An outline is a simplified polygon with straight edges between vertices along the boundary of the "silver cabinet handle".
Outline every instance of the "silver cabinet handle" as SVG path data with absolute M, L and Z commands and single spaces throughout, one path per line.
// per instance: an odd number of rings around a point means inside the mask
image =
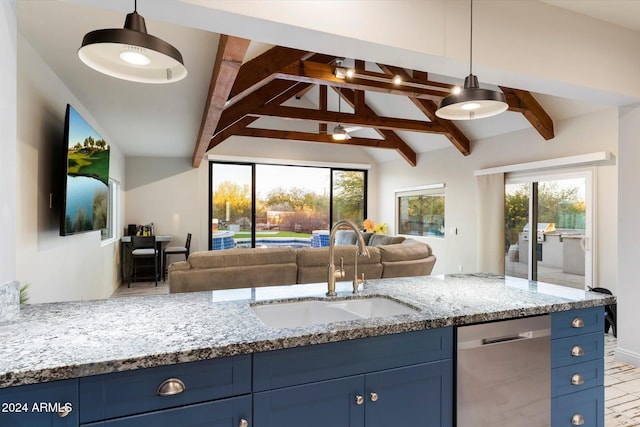
M 582 347 L 578 345 L 575 346 L 571 348 L 571 356 L 574 357 L 579 357 L 584 356 L 584 351 Z
M 248 427 L 249 424 L 247 420 L 245 419 L 241 419 L 238 426 L 241 427 Z
M 369 397 L 372 402 L 376 402 L 377 401 L 379 397 L 377 393 L 373 392 L 371 392 Z
M 175 378 L 171 378 L 162 382 L 159 386 L 157 390 L 157 396 L 169 396 L 178 394 L 184 392 L 186 388 L 184 382 L 179 379 Z
M 584 420 L 583 416 L 580 414 L 574 414 L 571 419 L 571 424 L 577 426 L 583 425 L 585 421 Z
M 584 322 L 582 318 L 578 317 L 577 317 L 572 320 L 571 325 L 572 328 L 580 328 L 584 327 Z
M 355 400 L 357 405 L 362 405 L 364 402 L 364 397 L 361 395 L 356 395 L 356 396 Z
M 582 375 L 577 373 L 571 377 L 571 384 L 574 385 L 580 385 L 584 384 L 584 380 Z

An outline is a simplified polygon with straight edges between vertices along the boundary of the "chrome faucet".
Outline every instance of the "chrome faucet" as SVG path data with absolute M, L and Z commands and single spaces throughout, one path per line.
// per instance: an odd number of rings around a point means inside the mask
M 355 294 L 358 290 L 359 284 L 364 281 L 364 273 L 362 279 L 358 278 L 357 267 L 357 257 L 363 255 L 370 256 L 362 235 L 355 224 L 351 221 L 347 220 L 339 220 L 334 226 L 331 231 L 329 238 L 329 255 L 328 276 L 327 280 L 328 284 L 328 289 L 327 296 L 336 296 L 337 294 L 335 289 L 336 285 L 336 279 L 341 279 L 345 277 L 345 272 L 343 264 L 343 259 L 341 258 L 340 268 L 336 269 L 334 261 L 334 241 L 335 235 L 338 229 L 344 226 L 347 226 L 355 232 L 357 239 L 357 252 L 355 258 L 354 268 L 353 291 Z

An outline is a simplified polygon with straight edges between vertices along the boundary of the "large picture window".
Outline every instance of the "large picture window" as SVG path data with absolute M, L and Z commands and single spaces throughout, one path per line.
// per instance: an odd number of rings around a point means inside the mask
M 445 229 L 445 203 L 444 184 L 435 184 L 424 186 L 395 190 L 396 204 L 396 228 L 399 234 L 419 236 L 444 237 Z
M 328 233 L 330 225 L 341 219 L 349 219 L 361 225 L 366 215 L 366 171 L 323 167 L 281 165 L 249 163 L 232 163 L 210 162 L 210 218 L 211 224 L 210 249 L 219 249 L 281 246 L 298 247 L 328 244 Z

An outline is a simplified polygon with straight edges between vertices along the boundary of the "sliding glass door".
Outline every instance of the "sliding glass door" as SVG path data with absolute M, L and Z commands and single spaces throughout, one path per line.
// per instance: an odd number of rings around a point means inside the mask
M 322 246 L 327 245 L 330 225 L 341 219 L 350 219 L 360 226 L 366 217 L 366 194 L 367 176 L 366 171 L 337 169 L 326 167 L 318 167 L 259 164 L 226 163 L 210 162 L 210 214 L 211 228 L 210 249 L 220 249 L 283 246 L 289 247 Z
M 592 171 L 582 171 L 581 172 L 507 177 L 505 189 L 505 230 L 506 234 L 505 249 L 505 273 L 508 275 L 579 288 L 584 288 L 592 285 L 593 270 L 592 233 Z

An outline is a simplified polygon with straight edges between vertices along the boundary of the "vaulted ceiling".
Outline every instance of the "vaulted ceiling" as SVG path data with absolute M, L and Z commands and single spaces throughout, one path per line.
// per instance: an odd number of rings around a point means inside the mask
M 204 17 L 207 10 L 187 5 L 198 0 L 166 0 L 162 2 L 139 2 L 140 12 L 147 20 L 148 32 L 172 42 L 182 53 L 190 75 L 183 81 L 163 87 L 125 82 L 104 76 L 86 67 L 78 60 L 76 52 L 84 34 L 94 29 L 122 27 L 125 13 L 131 10 L 131 0 L 84 0 L 46 1 L 18 0 L 18 55 L 21 67 L 41 67 L 40 60 L 55 72 L 90 115 L 89 120 L 116 142 L 126 156 L 189 157 L 196 165 L 209 153 L 230 152 L 229 148 L 250 141 L 273 144 L 280 147 L 300 146 L 313 142 L 337 151 L 343 146 L 356 147 L 378 163 L 402 158 L 414 166 L 420 154 L 439 149 L 455 150 L 460 156 L 472 154 L 475 140 L 526 129 L 534 129 L 540 136 L 541 143 L 548 139 L 553 143 L 554 125 L 568 118 L 624 104 L 622 101 L 593 97 L 594 92 L 580 87 L 580 96 L 572 97 L 574 86 L 559 92 L 557 86 L 546 86 L 521 74 L 506 80 L 492 76 L 488 86 L 482 79 L 488 75 L 485 67 L 478 72 L 482 86 L 505 91 L 510 109 L 498 117 L 462 123 L 437 119 L 434 113 L 437 104 L 454 84 L 460 84 L 465 72 L 451 72 L 447 64 L 401 49 L 380 49 L 373 43 L 307 30 L 301 32 L 290 26 L 218 11 Z M 364 77 L 341 79 L 335 76 L 336 57 L 350 53 L 345 62 Z M 352 138 L 338 144 L 329 136 L 336 124 L 363 129 L 351 133 Z M 76 99 L 61 99 L 58 105 L 49 106 L 53 111 L 63 110 L 66 102 L 76 103 Z M 211 32 L 210 27 L 249 37 L 245 39 Z M 390 76 L 400 75 L 405 83 L 397 87 L 390 82 Z M 242 2 L 217 2 L 221 8 L 234 6 Z M 266 41 L 280 34 L 286 36 L 277 44 Z M 342 6 L 353 8 L 360 3 L 354 1 Z M 317 2 L 300 2 L 311 8 Z M 34 51 L 38 59 L 24 53 Z M 553 5 L 564 0 L 547 0 Z M 571 6 L 585 1 L 571 0 Z M 202 1 L 204 7 L 216 2 Z
M 407 69 L 383 64 L 376 64 L 380 72 L 366 70 L 364 61 L 355 59 L 353 69 L 356 74 L 352 77 L 337 76 L 336 69 L 339 64 L 341 69 L 343 58 L 279 46 L 275 46 L 242 65 L 242 61 L 249 46 L 249 40 L 222 34 L 201 126 L 193 157 L 194 168 L 200 165 L 205 153 L 233 135 L 276 139 L 382 148 L 394 150 L 412 166 L 417 164 L 417 153 L 398 135 L 397 130 L 444 135 L 463 156 L 471 154 L 470 141 L 454 122 L 436 117 L 439 102 L 451 92 L 453 84 L 430 80 L 427 72 Z M 506 87 L 500 87 L 506 96 L 510 111 L 521 113 L 546 141 L 554 136 L 553 121 L 529 91 Z M 380 116 L 367 102 L 367 93 L 376 92 L 406 97 L 424 114 L 424 120 Z M 317 130 L 313 132 L 265 129 L 250 126 L 261 117 L 317 122 Z M 352 137 L 341 141 L 334 140 L 328 130 L 329 122 L 374 129 L 379 138 Z M 313 85 L 319 86 L 317 109 L 282 106 L 285 101 L 306 94 Z M 354 112 L 329 111 L 327 107 L 328 88 L 335 91 L 343 102 L 349 105 Z M 400 77 L 401 83 L 393 82 L 393 77 Z

